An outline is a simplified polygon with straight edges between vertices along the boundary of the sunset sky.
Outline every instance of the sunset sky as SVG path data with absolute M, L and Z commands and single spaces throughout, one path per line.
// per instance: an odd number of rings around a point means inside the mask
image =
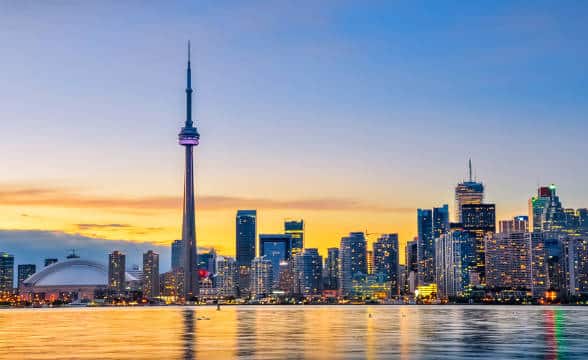
M 327 247 L 338 246 L 341 236 L 351 231 L 386 232 L 398 232 L 402 243 L 416 235 L 416 209 L 453 203 L 453 186 L 465 177 L 467 158 L 472 157 L 476 175 L 487 187 L 486 201 L 496 203 L 498 219 L 527 213 L 527 201 L 539 184 L 556 183 L 565 207 L 588 207 L 586 148 L 588 97 L 588 5 L 581 1 L 422 2 L 418 1 L 318 1 L 34 2 L 0 2 L 0 229 L 0 249 L 26 256 L 24 248 L 47 247 L 47 234 L 54 234 L 56 257 L 73 245 L 84 254 L 84 241 L 120 240 L 103 245 L 104 252 L 122 246 L 134 256 L 132 242 L 166 245 L 180 237 L 183 154 L 176 137 L 184 119 L 186 42 L 192 40 L 196 124 L 202 137 L 196 152 L 197 236 L 199 246 L 216 248 L 223 254 L 234 255 L 236 209 L 257 208 L 259 233 L 282 232 L 284 218 L 303 218 L 306 223 L 306 247 L 318 247 L 324 256 Z M 3 248 L 2 239 L 19 238 Z

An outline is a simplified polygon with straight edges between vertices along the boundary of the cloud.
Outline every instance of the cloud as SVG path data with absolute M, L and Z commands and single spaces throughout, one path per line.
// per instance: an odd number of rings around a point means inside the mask
M 37 206 L 69 208 L 115 209 L 135 212 L 181 210 L 182 201 L 180 197 L 168 196 L 117 197 L 81 194 L 69 189 L 47 188 L 28 188 L 4 186 L 0 188 L 0 203 L 4 206 Z M 229 196 L 200 195 L 197 199 L 197 207 L 199 211 L 233 210 L 241 208 L 278 209 L 290 209 L 324 211 L 364 211 L 395 212 L 399 213 L 414 212 L 414 207 L 392 207 L 355 199 L 326 197 L 322 198 L 290 199 L 275 199 Z M 96 228 L 125 224 L 77 224 L 81 225 L 92 225 Z
M 124 228 L 129 228 L 132 226 L 128 224 L 92 224 L 86 223 L 84 224 L 75 224 L 76 227 L 81 230 L 99 229 L 103 229 Z

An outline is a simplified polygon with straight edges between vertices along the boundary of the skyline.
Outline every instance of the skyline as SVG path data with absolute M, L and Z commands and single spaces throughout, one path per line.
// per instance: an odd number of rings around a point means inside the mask
M 60 6 L 5 5 L 0 19 L 8 28 L 0 38 L 15 49 L 0 62 L 10 86 L 0 88 L 7 106 L 0 109 L 3 122 L 2 153 L 19 155 L 2 157 L 0 164 L 6 171 L 0 186 L 0 212 L 3 229 L 60 231 L 99 238 L 168 244 L 180 238 L 181 176 L 182 162 L 172 141 L 183 118 L 180 92 L 186 37 L 192 37 L 195 50 L 196 118 L 208 144 L 197 154 L 198 243 L 231 255 L 234 251 L 234 216 L 237 209 L 258 208 L 259 233 L 281 232 L 284 218 L 304 218 L 306 243 L 323 253 L 351 231 L 399 233 L 402 246 L 416 234 L 416 209 L 453 204 L 453 187 L 466 177 L 466 160 L 472 156 L 478 178 L 486 185 L 486 202 L 497 204 L 497 220 L 527 213 L 527 202 L 539 185 L 556 183 L 566 207 L 585 207 L 588 202 L 582 158 L 568 154 L 581 151 L 587 125 L 581 121 L 586 109 L 585 74 L 578 69 L 587 50 L 571 33 L 586 14 L 579 10 L 574 21 L 563 21 L 570 8 L 549 12 L 547 7 L 520 10 L 529 23 L 507 23 L 488 30 L 479 26 L 472 32 L 497 45 L 510 33 L 522 36 L 511 44 L 535 38 L 536 29 L 562 38 L 557 55 L 533 42 L 523 48 L 531 53 L 477 64 L 468 59 L 463 76 L 454 79 L 459 54 L 449 54 L 438 46 L 424 50 L 400 36 L 408 30 L 415 41 L 454 40 L 461 55 L 475 52 L 474 35 L 451 33 L 451 22 L 432 12 L 411 18 L 418 24 L 434 19 L 426 31 L 413 33 L 415 24 L 388 24 L 395 12 L 416 15 L 413 8 L 396 4 L 375 17 L 375 8 L 366 7 L 357 15 L 353 6 L 313 5 L 318 16 L 290 7 L 256 13 L 257 23 L 237 16 L 237 21 L 224 24 L 235 12 L 252 15 L 253 10 L 233 6 L 232 10 L 203 6 L 198 16 L 181 15 L 173 6 L 161 13 L 167 33 L 148 25 L 157 12 L 155 5 L 136 15 L 141 19 L 117 39 L 114 33 L 122 29 L 125 5 L 110 4 L 108 9 L 79 4 L 77 10 L 94 10 L 64 23 Z M 502 4 L 486 21 L 508 20 L 508 6 Z M 292 17 L 280 24 L 272 16 L 293 9 Z M 88 20 L 87 32 L 77 35 L 67 31 Z M 544 72 L 554 62 L 562 65 L 556 78 Z M 464 21 L 475 10 L 466 6 L 455 17 Z M 114 29 L 100 26 L 98 19 L 104 14 Z M 399 41 L 380 50 L 376 46 L 387 39 Z M 557 121 L 558 131 L 540 132 Z M 63 44 L 46 41 L 60 33 Z M 21 100 L 34 94 L 34 106 Z M 297 37 L 293 36 L 302 24 L 305 31 Z M 560 141 L 561 148 L 546 145 Z

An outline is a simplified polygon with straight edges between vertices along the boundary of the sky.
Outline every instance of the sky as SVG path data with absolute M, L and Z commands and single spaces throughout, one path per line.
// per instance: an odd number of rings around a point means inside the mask
M 258 209 L 258 233 L 282 232 L 284 218 L 305 219 L 307 247 L 317 247 L 323 255 L 350 231 L 368 231 L 370 243 L 381 233 L 398 233 L 402 244 L 416 235 L 416 209 L 449 204 L 453 213 L 453 188 L 466 177 L 467 159 L 471 157 L 476 177 L 486 185 L 486 201 L 496 204 L 498 220 L 527 212 L 527 202 L 539 185 L 555 183 L 565 207 L 588 207 L 588 169 L 585 161 L 588 100 L 588 4 L 581 1 L 424 2 L 420 1 L 200 1 L 146 2 L 0 1 L 0 250 L 16 254 L 16 263 L 37 261 L 48 243 L 63 257 L 72 245 L 97 257 L 123 247 L 135 260 L 146 247 L 163 249 L 180 236 L 184 154 L 176 139 L 185 116 L 186 42 L 191 39 L 195 118 L 202 139 L 196 151 L 197 239 L 199 246 L 216 248 L 221 254 L 234 255 L 236 209 Z

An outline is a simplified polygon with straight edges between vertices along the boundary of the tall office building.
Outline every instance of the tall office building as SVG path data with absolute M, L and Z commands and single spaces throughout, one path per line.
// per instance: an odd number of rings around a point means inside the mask
M 417 209 L 417 214 L 418 236 L 417 240 L 418 244 L 417 250 L 418 262 L 418 281 L 419 285 L 427 285 L 435 282 L 434 248 L 433 222 L 432 220 L 433 212 L 429 209 Z
M 18 288 L 20 288 L 25 280 L 36 272 L 36 265 L 34 264 L 19 264 L 17 268 L 18 268 L 18 276 L 17 274 L 18 282 Z
M 182 240 L 174 240 L 171 245 L 171 266 L 172 270 L 177 270 L 183 267 L 182 263 L 183 257 L 183 244 Z
M 499 221 L 499 233 L 520 232 L 529 232 L 529 221 L 528 216 L 524 216 L 516 216 L 512 219 L 508 220 L 503 220 Z
M 290 234 L 292 237 L 292 251 L 295 252 L 301 251 L 304 247 L 304 220 L 286 220 L 284 223 L 284 229 L 286 234 Z
M 260 234 L 259 237 L 260 256 L 264 257 L 272 262 L 272 278 L 275 283 L 277 283 L 279 279 L 280 263 L 291 259 L 291 254 L 293 238 L 291 234 Z
M 215 260 L 216 262 L 216 274 L 214 283 L 217 291 L 217 295 L 224 297 L 237 297 L 237 281 L 238 269 L 236 260 L 233 257 L 217 256 Z
M 14 256 L 9 254 L 3 251 L 0 255 L 0 294 L 5 293 L 12 293 L 14 286 Z
M 463 229 L 462 225 L 458 223 L 451 223 L 449 232 L 441 236 L 435 244 L 436 268 L 436 279 L 438 294 L 439 298 L 449 298 L 461 296 L 474 286 L 479 284 L 476 264 L 475 241 L 476 243 L 475 233 Z
M 374 268 L 374 254 L 373 250 L 366 250 L 366 256 L 367 270 L 367 274 L 369 275 L 373 274 Z
M 239 296 L 244 297 L 248 296 L 250 293 L 250 284 L 251 276 L 250 272 L 251 264 L 256 255 L 256 239 L 257 235 L 256 218 L 257 215 L 256 210 L 238 210 L 236 216 L 236 260 L 239 268 L 238 281 L 238 290 Z
M 350 295 L 352 292 L 353 278 L 367 275 L 366 248 L 366 240 L 363 232 L 352 232 L 346 237 L 342 237 L 339 250 L 339 288 L 342 295 Z
M 272 269 L 272 262 L 264 257 L 256 257 L 251 264 L 251 296 L 257 299 L 269 296 L 271 293 L 273 288 Z
M 142 279 L 143 293 L 144 297 L 151 298 L 157 297 L 160 293 L 159 270 L 159 254 L 150 250 L 143 254 L 143 275 Z
M 393 295 L 398 295 L 400 290 L 399 277 L 399 253 L 398 234 L 382 234 L 373 245 L 374 261 L 374 274 L 383 276 L 383 280 L 390 283 L 390 293 Z
M 195 196 L 193 162 L 193 148 L 199 145 L 200 136 L 197 129 L 194 125 L 192 118 L 192 99 L 190 53 L 190 44 L 188 44 L 187 84 L 186 91 L 186 118 L 185 123 L 178 136 L 179 144 L 185 148 L 185 171 L 184 188 L 183 211 L 182 241 L 183 243 L 183 259 L 182 264 L 184 277 L 183 296 L 186 300 L 199 296 L 199 280 L 197 266 L 197 249 L 196 236 L 195 213 Z
M 455 218 L 456 222 L 461 223 L 463 222 L 462 215 L 462 206 L 468 204 L 482 204 L 484 197 L 484 185 L 480 182 L 474 180 L 472 175 L 472 171 L 471 158 L 468 162 L 469 179 L 458 184 L 455 189 Z
M 447 204 L 445 204 L 441 207 L 433 208 L 433 215 L 432 219 L 433 223 L 433 239 L 438 239 L 441 235 L 446 234 L 449 230 L 449 223 L 450 225 L 449 216 L 449 209 Z
M 328 254 L 325 262 L 324 269 L 324 289 L 330 290 L 334 290 L 338 289 L 338 270 L 339 252 L 339 248 L 328 248 Z
M 506 289 L 513 290 L 526 290 L 531 291 L 534 297 L 543 296 L 548 287 L 546 256 L 542 234 L 537 232 L 510 232 L 506 233 L 487 234 L 486 239 L 486 281 L 489 288 L 500 290 Z
M 126 260 L 126 256 L 122 252 L 118 251 L 113 251 L 109 256 L 108 281 L 108 285 L 111 290 L 117 293 L 123 293 L 125 290 L 125 278 Z
M 471 232 L 475 233 L 476 241 L 475 249 L 476 253 L 476 261 L 477 275 L 479 278 L 480 285 L 484 285 L 486 276 L 485 269 L 485 237 L 489 234 L 496 232 L 495 208 L 495 204 L 467 204 L 462 206 L 462 210 L 463 228 Z
M 539 187 L 537 196 L 532 197 L 529 201 L 529 215 L 533 231 L 543 231 L 556 232 L 564 230 L 566 226 L 566 215 L 558 196 L 556 194 L 556 187 L 553 185 Z
M 296 270 L 295 281 L 298 285 L 300 294 L 304 296 L 317 295 L 321 294 L 322 284 L 322 258 L 319 254 L 317 248 L 307 248 L 298 253 L 294 257 L 294 262 Z
M 44 267 L 46 267 L 53 264 L 58 262 L 58 259 L 56 258 L 45 258 L 44 261 Z
M 198 269 L 201 270 L 205 270 L 209 274 L 215 274 L 216 272 L 216 259 L 217 255 L 215 249 L 211 248 L 208 252 L 200 253 L 198 256 Z
M 567 295 L 575 296 L 579 295 L 588 296 L 588 239 L 575 237 L 576 236 L 567 236 L 562 240 L 563 256 L 562 254 L 563 272 L 563 287 Z
M 406 277 L 405 292 L 409 294 L 413 294 L 418 284 L 418 237 L 413 240 L 406 243 L 405 252 L 405 269 Z

